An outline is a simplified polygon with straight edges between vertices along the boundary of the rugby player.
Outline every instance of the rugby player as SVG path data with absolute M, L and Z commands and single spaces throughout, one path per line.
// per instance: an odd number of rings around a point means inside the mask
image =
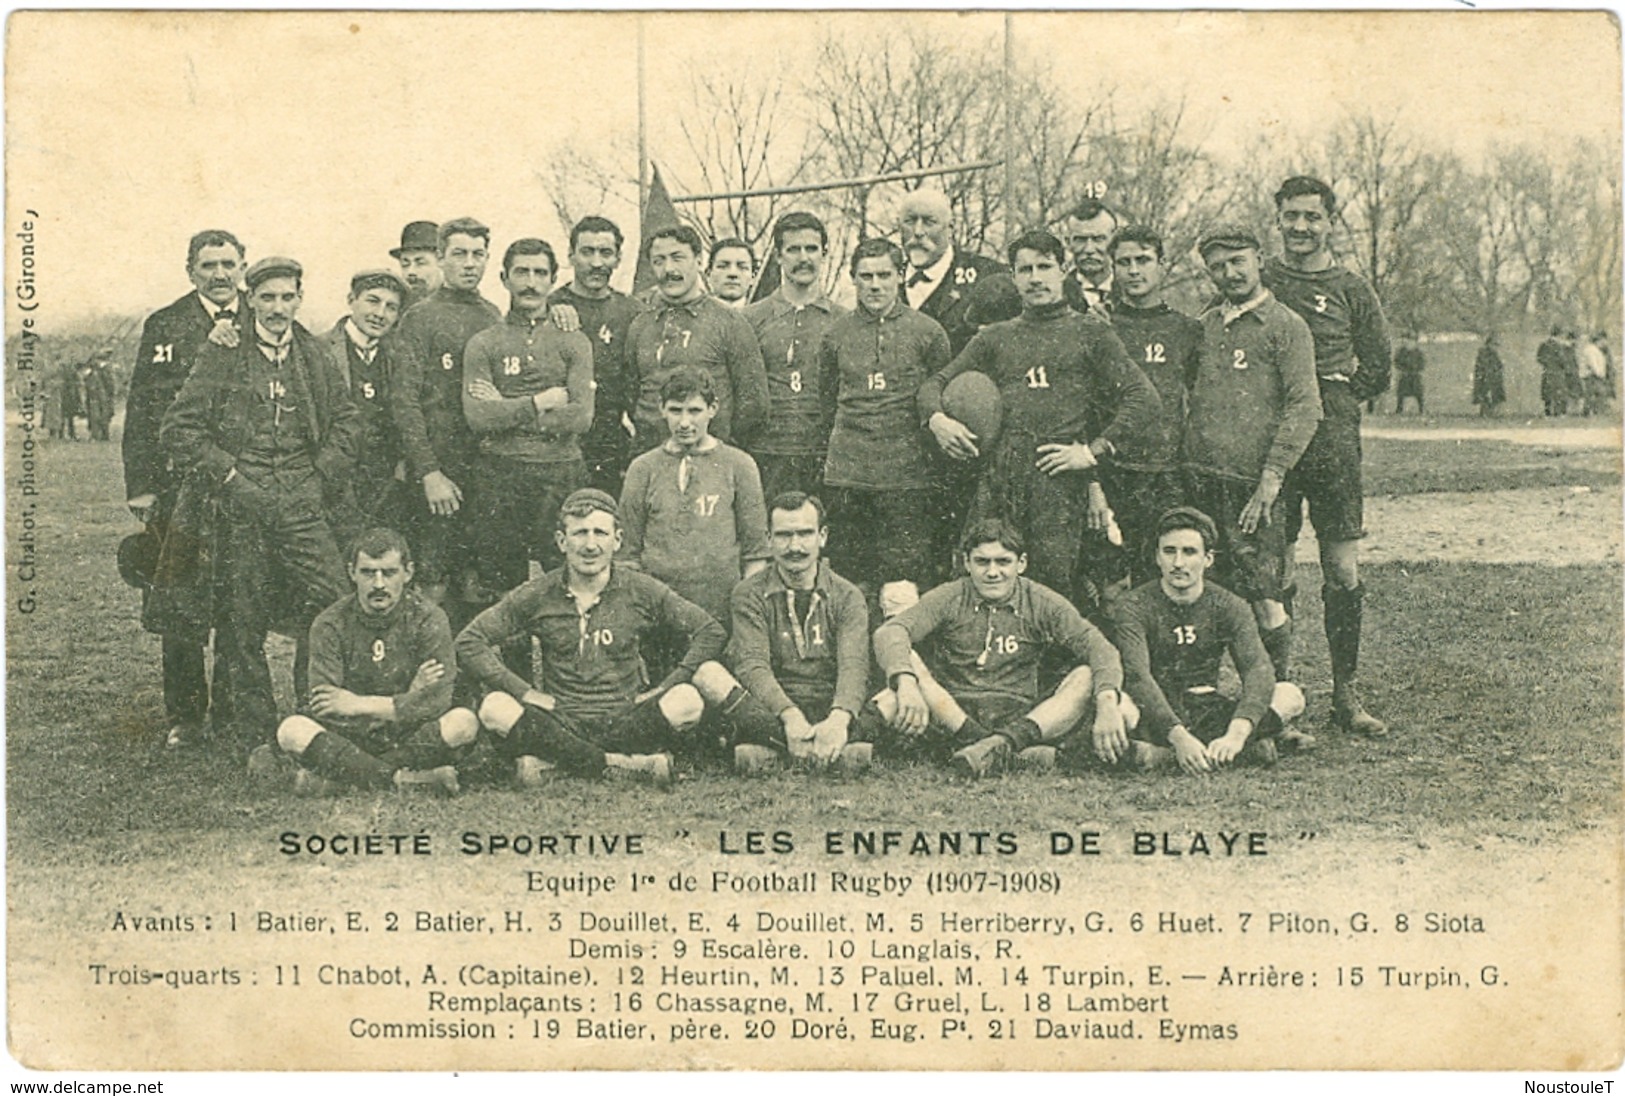
M 1186 773 L 1203 773 L 1249 758 L 1266 765 L 1276 760 L 1276 739 L 1304 709 L 1304 697 L 1296 685 L 1277 681 L 1247 602 L 1205 578 L 1213 563 L 1218 534 L 1210 517 L 1194 509 L 1180 506 L 1163 514 L 1155 527 L 1159 579 L 1140 586 L 1113 605 L 1111 636 L 1122 657 L 1125 691 L 1140 715 L 1131 735 L 1142 767 L 1154 768 L 1171 759 Z M 1219 692 L 1219 664 L 1228 653 L 1240 679 L 1240 694 L 1230 698 Z M 1313 740 L 1301 733 L 1296 740 L 1301 749 Z
M 661 386 L 662 410 L 669 436 L 662 445 L 635 458 L 628 469 L 619 510 L 625 533 L 621 559 L 625 566 L 643 569 L 720 621 L 728 621 L 729 595 L 737 581 L 764 568 L 769 555 L 764 504 L 758 471 L 750 455 L 710 435 L 710 425 L 719 410 L 711 375 L 700 368 L 685 366 L 672 371 Z
M 766 421 L 769 404 L 761 352 L 751 327 L 742 316 L 707 293 L 699 275 L 700 238 L 692 228 L 682 225 L 655 230 L 646 245 L 647 258 L 658 279 L 658 292 L 651 309 L 639 313 L 631 323 L 627 339 L 627 363 L 634 400 L 635 445 L 639 452 L 659 447 L 668 437 L 660 399 L 661 386 L 672 371 L 683 365 L 699 366 L 711 373 L 720 401 L 712 432 L 718 438 L 743 446 Z
M 602 216 L 589 216 L 578 221 L 571 231 L 569 261 L 573 271 L 572 282 L 554 291 L 550 303 L 572 307 L 593 350 L 594 408 L 592 425 L 581 441 L 589 485 L 618 497 L 629 456 L 627 425 L 632 405 L 628 385 L 625 351 L 629 327 L 639 308 L 633 298 L 612 288 L 609 282 L 620 262 L 624 237 L 618 225 Z
M 571 495 L 560 510 L 557 537 L 565 565 L 515 589 L 475 618 L 455 639 L 460 669 L 489 691 L 479 707 L 479 720 L 516 762 L 516 775 L 523 786 L 537 784 L 545 761 L 573 774 L 596 777 L 610 771 L 637 774 L 658 784 L 670 783 L 671 760 L 668 752 L 701 723 L 708 701 L 724 709 L 741 701 L 744 690 L 716 660 L 726 643 L 722 625 L 649 575 L 613 564 L 623 538 L 615 500 L 601 491 L 584 487 Z M 688 642 L 679 664 L 651 688 L 642 656 L 642 647 L 658 629 L 676 630 Z M 497 652 L 513 638 L 529 635 L 539 639 L 542 669 L 535 685 L 505 667 Z
M 445 282 L 430 295 L 406 311 L 394 336 L 399 345 L 399 377 L 391 392 L 392 411 L 405 455 L 412 502 L 408 536 L 416 548 L 417 566 L 426 594 L 444 606 L 454 631 L 467 620 L 482 597 L 472 587 L 468 515 L 463 512 L 477 445 L 463 411 L 463 353 L 471 336 L 502 321 L 501 311 L 478 291 L 488 263 L 490 229 L 466 216 L 441 224 L 437 239 L 437 260 Z
M 197 542 L 173 535 L 175 507 L 183 476 L 172 468 L 159 436 L 161 422 L 192 370 L 209 333 L 217 326 L 243 327 L 249 314 L 240 292 L 245 248 L 231 232 L 207 229 L 194 235 L 188 243 L 186 270 L 194 290 L 149 316 L 143 327 L 128 392 L 122 439 L 122 453 L 128 509 L 160 541 L 163 565 L 143 595 L 142 626 L 160 635 L 167 748 L 177 748 L 197 739 L 209 713 L 211 699 L 203 649 L 213 622 L 196 605 L 208 602 L 207 592 L 188 580 L 197 573 Z M 215 721 L 223 725 L 230 720 L 220 640 L 216 638 Z M 180 608 L 190 600 L 194 612 Z
M 459 790 L 453 752 L 474 742 L 480 726 L 472 710 L 451 707 L 456 670 L 452 638 L 444 612 L 408 587 L 414 573 L 409 548 L 401 534 L 383 527 L 366 530 L 351 548 L 346 570 L 354 590 L 317 615 L 310 629 L 310 694 L 304 712 L 287 717 L 276 730 L 279 746 L 301 764 L 294 787 L 305 794 L 324 794 L 332 783 L 368 788 L 423 787 L 453 795 Z
M 477 550 L 482 580 L 490 590 L 506 592 L 528 579 L 530 559 L 550 569 L 560 562 L 550 519 L 567 496 L 585 482 L 586 474 L 579 440 L 593 421 L 594 401 L 592 348 L 582 331 L 561 332 L 550 320 L 548 308 L 556 271 L 556 254 L 545 240 L 522 237 L 505 250 L 501 279 L 511 298 L 507 321 L 472 335 L 463 354 L 463 410 L 479 445 L 469 502 L 472 515 L 471 537 Z
M 773 565 L 738 583 L 731 594 L 732 630 L 726 661 L 751 697 L 735 710 L 735 766 L 744 773 L 773 768 L 783 757 L 819 764 L 840 763 L 849 770 L 867 766 L 872 748 L 868 741 L 850 742 L 854 721 L 863 710 L 870 663 L 869 619 L 862 592 L 821 559 L 829 535 L 823 503 L 815 496 L 792 491 L 775 497 L 768 508 Z
M 1318 538 L 1322 570 L 1324 619 L 1333 677 L 1333 721 L 1339 728 L 1371 736 L 1385 736 L 1388 726 L 1365 710 L 1358 691 L 1357 678 L 1364 594 L 1357 571 L 1357 542 L 1364 537 L 1360 431 L 1361 401 L 1379 396 L 1389 385 L 1391 369 L 1390 341 L 1380 301 L 1366 280 L 1340 264 L 1330 246 L 1336 202 L 1332 189 L 1316 178 L 1297 176 L 1287 179 L 1274 195 L 1284 254 L 1263 267 L 1263 284 L 1284 304 L 1306 320 L 1312 335 L 1323 417 L 1307 450 L 1286 478 L 1279 503 L 1289 552 L 1300 534 L 1305 500 Z M 1280 652 L 1278 672 L 1283 678 L 1291 636 Z
M 1161 415 L 1135 445 L 1123 448 L 1102 472 L 1103 483 L 1127 548 L 1131 585 L 1140 585 L 1156 576 L 1154 528 L 1159 515 L 1183 501 L 1183 486 L 1179 463 L 1188 392 L 1197 372 L 1203 337 L 1201 323 L 1166 304 L 1161 291 L 1167 271 L 1162 238 L 1146 225 L 1126 225 L 1113 236 L 1106 251 L 1112 262 L 1114 298 L 1110 320 L 1133 362 L 1144 372 L 1161 397 Z
M 1094 746 L 1103 759 L 1116 760 L 1127 754 L 1127 740 L 1120 691 L 1122 676 L 1118 652 L 1063 596 L 1023 576 L 1028 563 L 1023 537 L 1004 520 L 990 519 L 973 524 L 960 544 L 968 575 L 931 590 L 914 605 L 882 624 L 874 634 L 874 653 L 890 687 L 875 699 L 881 715 L 901 734 L 916 736 L 929 733 L 953 751 L 949 765 L 960 774 L 976 779 L 1004 770 L 1014 756 L 1038 768 L 1054 765 L 1055 743 L 1091 717 Z M 1047 657 L 1062 656 L 1070 669 L 1047 697 L 1040 690 L 1040 667 Z
M 849 265 L 857 291 L 857 310 L 830 323 L 820 349 L 821 391 L 832 426 L 824 472 L 832 525 L 839 531 L 830 556 L 840 571 L 850 576 L 871 595 L 887 583 L 927 584 L 935 571 L 934 540 L 941 517 L 940 493 L 934 488 L 928 433 L 919 426 L 915 402 L 920 384 L 949 363 L 950 341 L 941 324 L 903 304 L 898 290 L 905 262 L 902 250 L 888 240 L 875 238 L 858 244 Z
M 718 300 L 732 307 L 742 308 L 750 303 L 749 299 L 755 276 L 756 258 L 750 245 L 738 237 L 728 237 L 715 241 L 709 250 L 706 274 L 707 283 Z
M 1290 618 L 1286 606 L 1286 515 L 1275 512 L 1283 480 L 1310 442 L 1321 414 L 1319 391 L 1315 382 L 1313 345 L 1305 322 L 1278 301 L 1260 282 L 1259 240 L 1249 228 L 1223 224 L 1203 234 L 1197 248 L 1220 294 L 1201 315 L 1204 346 L 1190 397 L 1185 440 L 1189 502 L 1213 518 L 1219 531 L 1219 579 L 1225 587 L 1252 603 L 1265 646 L 1282 680 L 1290 639 Z
M 956 360 L 919 386 L 918 412 L 946 456 L 963 461 L 980 455 L 973 433 L 943 409 L 942 392 L 948 381 L 972 369 L 994 380 L 1002 397 L 1003 427 L 981 477 L 971 512 L 973 520 L 997 516 L 1026 531 L 1032 550 L 1034 580 L 1085 605 L 1077 580 L 1089 532 L 1102 542 L 1108 525 L 1105 498 L 1097 478 L 1100 466 L 1161 417 L 1157 394 L 1105 321 L 1070 310 L 1064 298 L 1064 250 L 1059 238 L 1041 230 L 1025 233 L 1010 243 L 1008 253 L 1024 308 L 1020 318 L 982 328 Z
M 831 301 L 823 289 L 824 264 L 828 253 L 828 234 L 823 222 L 811 213 L 795 210 L 780 217 L 773 229 L 774 248 L 783 277 L 781 285 L 768 297 L 749 306 L 743 313 L 757 336 L 765 366 L 769 393 L 769 421 L 751 446 L 758 464 L 765 496 L 771 499 L 786 491 L 814 492 L 820 486 L 831 423 L 827 417 L 818 356 L 823 335 L 833 321 L 849 311 Z

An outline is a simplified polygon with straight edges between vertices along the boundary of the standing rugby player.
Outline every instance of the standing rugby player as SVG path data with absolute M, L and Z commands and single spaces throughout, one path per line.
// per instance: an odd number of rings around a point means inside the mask
M 443 604 L 454 631 L 470 617 L 480 599 L 472 588 L 470 542 L 464 505 L 477 445 L 463 412 L 463 354 L 473 334 L 502 322 L 501 312 L 478 291 L 488 263 L 490 229 L 472 218 L 458 218 L 439 227 L 436 252 L 444 282 L 434 293 L 406 311 L 394 336 L 400 346 L 399 377 L 391 392 L 392 410 L 406 458 L 408 491 L 414 496 L 408 537 L 416 547 L 419 574 L 429 596 Z
M 940 494 L 934 486 L 928 433 L 920 427 L 915 406 L 920 385 L 949 363 L 951 345 L 942 325 L 903 303 L 898 292 L 905 264 L 902 250 L 886 239 L 870 239 L 858 244 L 851 258 L 851 274 L 857 290 L 857 310 L 830 323 L 821 347 L 821 390 L 833 422 L 824 472 L 836 541 L 831 555 L 837 567 L 873 595 L 888 583 L 928 584 L 941 566 L 934 549 L 941 517 Z
M 786 491 L 815 492 L 821 481 L 831 422 L 826 418 L 819 355 L 823 334 L 835 320 L 848 312 L 831 301 L 823 289 L 824 265 L 828 248 L 828 234 L 823 222 L 809 212 L 793 211 L 782 216 L 775 224 L 772 239 L 784 281 L 770 296 L 749 306 L 743 313 L 757 335 L 765 366 L 770 400 L 768 423 L 751 448 L 759 466 L 765 498 L 773 498 Z
M 951 364 L 919 386 L 918 412 L 945 454 L 959 461 L 979 456 L 976 437 L 943 409 L 942 394 L 947 382 L 970 369 L 986 374 L 999 387 L 1004 425 L 983 472 L 972 509 L 972 520 L 999 516 L 1027 533 L 1036 581 L 1083 604 L 1076 579 L 1093 569 L 1083 557 L 1091 530 L 1097 537 L 1095 556 L 1100 554 L 1107 526 L 1105 497 L 1097 479 L 1100 469 L 1161 416 L 1156 393 L 1142 372 L 1128 359 L 1120 340 L 1102 319 L 1073 312 L 1064 299 L 1064 249 L 1059 239 L 1041 230 L 1023 234 L 1009 244 L 1009 257 L 1024 307 L 1020 318 L 983 328 Z
M 656 230 L 647 243 L 647 258 L 658 279 L 658 290 L 652 309 L 637 314 L 628 333 L 627 361 L 634 393 L 635 448 L 640 452 L 659 447 L 668 437 L 661 409 L 660 389 L 674 369 L 690 364 L 708 370 L 716 387 L 720 407 L 711 431 L 719 439 L 746 447 L 750 438 L 767 420 L 769 401 L 761 352 L 754 334 L 744 317 L 706 292 L 698 267 L 703 245 L 693 228 L 683 225 Z
M 1162 285 L 1167 272 L 1162 237 L 1146 226 L 1127 225 L 1115 234 L 1107 248 L 1112 263 L 1115 303 L 1111 311 L 1112 326 L 1122 340 L 1131 360 L 1146 374 L 1161 399 L 1161 415 L 1135 446 L 1125 447 L 1102 473 L 1106 494 L 1115 513 L 1127 549 L 1131 583 L 1136 586 L 1156 577 L 1154 530 L 1158 516 L 1183 501 L 1183 486 L 1179 463 L 1188 394 L 1198 369 L 1203 336 L 1201 322 L 1172 308 L 1163 300 Z
M 747 242 L 734 236 L 715 241 L 709 251 L 706 278 L 712 292 L 719 301 L 734 308 L 742 308 L 748 305 L 755 276 L 756 260 L 754 252 Z
M 1260 245 L 1256 234 L 1241 225 L 1215 227 L 1202 236 L 1197 248 L 1220 295 L 1202 314 L 1203 350 L 1190 398 L 1185 447 L 1191 505 L 1214 518 L 1219 531 L 1220 583 L 1251 603 L 1278 679 L 1285 680 L 1291 621 L 1286 604 L 1286 515 L 1278 511 L 1283 480 L 1309 444 L 1322 412 L 1315 376 L 1313 343 L 1305 322 L 1276 299 L 1260 282 Z
M 1297 175 L 1285 181 L 1274 196 L 1284 253 L 1264 266 L 1263 283 L 1280 301 L 1304 319 L 1313 335 L 1316 370 L 1324 416 L 1307 450 L 1288 476 L 1279 501 L 1290 553 L 1301 529 L 1305 500 L 1319 543 L 1323 580 L 1324 619 L 1333 677 L 1333 720 L 1342 729 L 1371 736 L 1386 735 L 1387 725 L 1364 709 L 1357 686 L 1364 595 L 1357 569 L 1357 544 L 1364 536 L 1360 430 L 1361 402 L 1386 392 L 1391 374 L 1390 342 L 1381 304 L 1366 280 L 1339 263 L 1330 246 L 1337 201 L 1330 186 L 1315 178 Z M 1286 677 L 1284 651 L 1277 667 L 1278 676 Z
M 511 299 L 506 322 L 478 332 L 470 339 L 464 353 L 463 410 L 479 445 L 471 493 L 472 541 L 476 547 L 482 582 L 491 590 L 504 593 L 528 579 L 530 559 L 550 569 L 560 562 L 550 518 L 586 477 L 579 440 L 593 421 L 594 397 L 591 347 L 582 331 L 562 332 L 549 319 L 548 304 L 556 272 L 555 252 L 545 240 L 525 237 L 510 244 L 503 257 L 502 281 Z
M 612 288 L 609 282 L 620 262 L 624 237 L 618 225 L 602 216 L 590 216 L 578 221 L 571 231 L 569 260 L 573 271 L 572 281 L 554 292 L 550 303 L 572 307 L 593 350 L 594 407 L 592 424 L 581 443 L 589 485 L 618 498 L 629 455 L 629 438 L 626 427 L 632 407 L 626 362 L 627 335 L 638 306 L 631 297 Z

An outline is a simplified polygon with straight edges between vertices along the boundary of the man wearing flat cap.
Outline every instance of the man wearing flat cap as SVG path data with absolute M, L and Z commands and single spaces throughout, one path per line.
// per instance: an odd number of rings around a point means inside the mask
M 1261 285 L 1259 241 L 1252 229 L 1233 224 L 1217 226 L 1202 235 L 1197 248 L 1219 293 L 1201 315 L 1203 345 L 1188 409 L 1185 456 L 1190 476 L 1191 504 L 1214 519 L 1219 532 L 1220 583 L 1252 604 L 1266 651 L 1284 666 L 1292 625 L 1285 605 L 1286 557 L 1285 517 L 1274 506 L 1286 473 L 1297 463 L 1314 434 L 1322 413 L 1312 339 L 1306 323 Z
M 394 369 L 386 336 L 395 328 L 409 290 L 404 280 L 390 269 L 360 271 L 351 280 L 348 298 L 349 313 L 321 338 L 357 409 L 359 426 L 355 471 L 352 481 L 354 505 L 334 514 L 336 538 L 342 548 L 361 530 L 379 527 L 398 528 L 404 520 L 406 500 L 401 448 L 388 401 Z
M 163 564 L 143 594 L 143 627 L 162 635 L 162 670 L 169 748 L 181 746 L 199 736 L 211 706 L 211 691 L 205 669 L 204 647 L 211 629 L 208 573 L 197 553 L 198 541 L 185 535 L 172 536 L 172 520 L 183 475 L 173 467 L 158 438 L 161 421 L 189 375 L 208 335 L 218 326 L 241 328 L 248 322 L 241 294 L 244 246 L 231 232 L 216 229 L 197 232 L 188 243 L 186 271 L 195 289 L 149 316 L 143 328 L 128 392 L 122 448 L 128 507 L 164 547 Z M 226 692 L 217 658 L 214 715 L 222 723 L 230 716 L 225 705 Z
M 235 346 L 207 345 L 162 423 L 160 438 L 173 463 L 186 477 L 177 506 L 177 521 L 186 521 L 212 507 L 219 511 L 229 588 L 225 648 L 233 707 L 233 738 L 250 756 L 251 772 L 267 767 L 277 715 L 263 641 L 273 625 L 302 636 L 315 614 L 347 592 L 345 575 L 327 511 L 350 485 L 359 421 L 344 380 L 321 342 L 294 321 L 302 299 L 302 267 L 294 260 L 277 257 L 259 260 L 245 274 L 253 323 Z
M 430 296 L 440 288 L 444 280 L 438 261 L 438 224 L 430 221 L 413 221 L 403 227 L 400 244 L 388 253 L 399 263 L 401 276 L 408 287 L 407 298 L 402 304 L 403 310 Z
M 717 660 L 725 645 L 724 627 L 707 613 L 647 573 L 614 565 L 623 533 L 616 501 L 603 491 L 585 487 L 570 494 L 560 509 L 555 535 L 565 565 L 519 586 L 473 619 L 455 640 L 458 667 L 487 693 L 478 709 L 481 725 L 498 739 L 505 754 L 514 759 L 520 786 L 535 784 L 543 761 L 575 775 L 636 774 L 661 786 L 671 780 L 669 751 L 693 737 L 709 705 L 729 713 L 748 696 Z M 654 634 L 681 635 L 686 646 L 675 668 L 651 686 L 643 652 Z M 498 652 L 515 638 L 533 636 L 540 642 L 542 670 L 534 683 L 504 665 Z

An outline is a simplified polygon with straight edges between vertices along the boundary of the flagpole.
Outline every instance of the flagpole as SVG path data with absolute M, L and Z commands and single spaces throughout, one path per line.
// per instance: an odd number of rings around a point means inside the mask
M 1014 186 L 1013 174 L 1014 170 L 1014 131 L 1012 111 L 1013 85 L 1013 15 L 1008 10 L 1004 15 L 1003 116 L 1003 193 L 1004 217 L 1007 240 L 1013 237 L 1018 229 L 1013 202 Z
M 639 12 L 636 16 L 637 23 L 636 42 L 637 77 L 637 123 L 638 161 L 637 168 L 639 213 L 641 217 L 648 201 L 648 170 L 645 85 L 646 81 L 645 56 L 645 13 Z

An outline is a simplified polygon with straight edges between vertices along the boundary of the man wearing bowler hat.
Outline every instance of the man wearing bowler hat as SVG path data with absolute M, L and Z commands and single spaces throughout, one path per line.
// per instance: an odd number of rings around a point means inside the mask
M 250 772 L 262 772 L 274 766 L 270 742 L 278 719 L 263 642 L 274 622 L 297 636 L 307 630 L 313 615 L 345 594 L 348 585 L 328 517 L 328 508 L 350 484 L 359 422 L 343 378 L 319 340 L 294 322 L 302 297 L 302 267 L 291 258 L 260 259 L 245 274 L 254 323 L 234 347 L 209 343 L 162 422 L 160 438 L 176 468 L 187 475 L 176 507 L 179 521 L 213 503 L 220 510 L 229 589 L 225 647 L 237 744 L 250 754 Z
M 402 311 L 433 294 L 445 281 L 438 262 L 438 224 L 430 221 L 413 221 L 403 227 L 400 245 L 389 252 L 400 266 L 402 276 L 408 287 L 408 297 L 402 304 Z

